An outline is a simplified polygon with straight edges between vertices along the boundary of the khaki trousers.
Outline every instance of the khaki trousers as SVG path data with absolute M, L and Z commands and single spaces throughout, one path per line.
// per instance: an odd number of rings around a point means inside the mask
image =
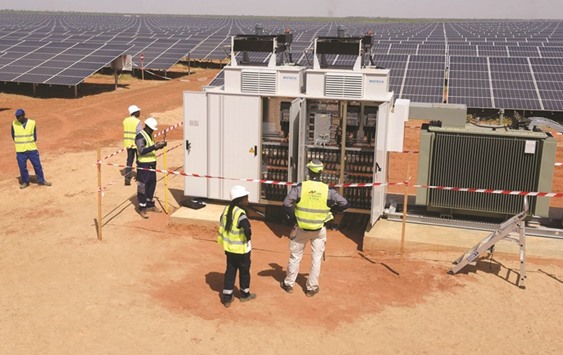
M 307 290 L 316 290 L 319 286 L 319 278 L 321 267 L 322 257 L 325 250 L 326 240 L 326 228 L 324 227 L 317 231 L 306 231 L 299 228 L 295 227 L 290 236 L 289 248 L 291 253 L 288 265 L 286 277 L 284 281 L 286 285 L 293 287 L 296 279 L 298 275 L 300 262 L 302 258 L 304 249 L 308 241 L 311 241 L 312 257 L 312 264 L 306 286 Z

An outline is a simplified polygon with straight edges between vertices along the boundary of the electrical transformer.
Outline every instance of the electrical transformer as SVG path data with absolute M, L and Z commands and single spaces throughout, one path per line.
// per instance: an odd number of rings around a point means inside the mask
M 248 200 L 252 203 L 280 206 L 289 189 L 287 185 L 241 181 L 247 179 L 297 183 L 307 178 L 306 163 L 315 157 L 326 165 L 322 175 L 323 182 L 333 185 L 356 183 L 378 183 L 371 187 L 339 187 L 341 192 L 351 203 L 352 211 L 371 214 L 372 225 L 381 216 L 385 204 L 388 158 L 389 151 L 403 151 L 404 123 L 408 118 L 409 100 L 393 100 L 393 92 L 389 92 L 389 70 L 373 68 L 365 64 L 366 50 L 370 50 L 371 42 L 364 37 L 320 37 L 314 42 L 312 67 L 299 66 L 287 61 L 292 36 L 287 33 L 281 35 L 239 35 L 231 38 L 231 63 L 223 69 L 224 82 L 221 86 L 209 87 L 200 92 L 184 92 L 184 135 L 191 147 L 185 154 L 185 168 L 187 172 L 216 177 L 206 179 L 186 176 L 184 192 L 186 196 L 230 201 L 229 192 L 233 185 L 244 185 L 250 193 Z M 352 57 L 349 67 L 321 64 L 327 57 L 334 63 L 339 55 Z
M 446 215 L 470 215 L 503 218 L 514 215 L 522 211 L 524 196 L 509 191 L 536 192 L 551 192 L 557 142 L 548 132 L 503 128 L 488 128 L 469 126 L 465 128 L 437 127 L 426 124 L 421 129 L 420 149 L 417 184 L 444 187 L 503 190 L 502 194 L 468 192 L 449 189 L 417 189 L 416 204 L 425 206 L 430 211 L 436 211 Z M 549 217 L 549 198 L 530 196 L 529 201 L 529 214 L 541 217 Z

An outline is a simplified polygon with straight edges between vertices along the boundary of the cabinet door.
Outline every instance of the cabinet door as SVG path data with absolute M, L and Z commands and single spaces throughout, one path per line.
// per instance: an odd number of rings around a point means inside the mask
M 298 98 L 292 101 L 290 109 L 289 135 L 288 150 L 288 181 L 297 182 L 298 178 L 297 174 L 299 162 L 298 163 L 299 149 L 299 129 L 302 118 L 302 113 L 304 110 L 304 99 Z
M 387 159 L 388 155 L 387 150 L 387 129 L 389 109 L 389 103 L 384 103 L 379 106 L 377 114 L 376 132 L 375 134 L 376 140 L 374 166 L 373 169 L 374 172 L 373 181 L 377 183 L 387 183 Z M 383 185 L 384 186 L 376 186 L 372 187 L 372 198 L 370 222 L 372 226 L 380 217 L 383 213 L 384 207 L 386 200 L 387 186 Z
M 261 160 L 260 143 L 262 123 L 262 99 L 258 96 L 224 95 L 223 100 L 222 143 L 221 176 L 236 179 L 260 179 Z M 249 192 L 249 202 L 259 202 L 260 194 L 259 183 L 233 180 L 222 180 L 222 199 L 230 201 L 230 191 L 233 186 L 238 185 L 245 186 Z
M 185 140 L 191 144 L 190 150 L 184 149 L 184 169 L 187 173 L 208 174 L 207 163 L 208 152 L 207 111 L 207 98 L 205 92 L 184 92 L 184 134 Z M 194 197 L 208 197 L 208 182 L 206 178 L 185 177 L 184 182 L 184 195 Z

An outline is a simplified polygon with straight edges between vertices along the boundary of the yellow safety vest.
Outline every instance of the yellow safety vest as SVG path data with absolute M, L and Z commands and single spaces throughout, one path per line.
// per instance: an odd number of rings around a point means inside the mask
M 149 163 L 156 162 L 156 155 L 155 150 L 143 155 L 138 154 L 138 162 L 143 163 Z M 151 136 L 147 134 L 144 130 L 139 131 L 143 136 L 146 142 L 146 147 L 149 147 L 155 144 Z
M 36 125 L 34 120 L 28 119 L 25 127 L 17 120 L 13 121 L 14 137 L 15 148 L 17 153 L 23 152 L 37 150 L 37 147 L 34 135 L 35 135 L 35 129 Z
M 311 230 L 317 230 L 322 228 L 325 222 L 329 221 L 334 218 L 327 204 L 328 194 L 329 190 L 327 185 L 319 181 L 305 181 L 302 184 L 300 201 L 295 205 L 295 215 L 298 227 L 302 229 Z
M 123 120 L 124 138 L 123 143 L 125 148 L 130 148 L 131 146 L 135 146 L 135 138 L 137 133 L 136 130 L 141 120 L 133 116 L 129 116 Z
M 227 214 L 229 206 L 226 206 L 221 216 L 218 234 L 217 243 L 222 246 L 225 251 L 237 254 L 245 254 L 251 251 L 251 246 L 250 241 L 247 241 L 243 228 L 237 228 L 237 226 L 239 219 L 245 212 L 241 207 L 234 206 L 232 211 L 233 217 L 233 222 L 231 230 L 227 231 L 225 227 L 227 219 Z

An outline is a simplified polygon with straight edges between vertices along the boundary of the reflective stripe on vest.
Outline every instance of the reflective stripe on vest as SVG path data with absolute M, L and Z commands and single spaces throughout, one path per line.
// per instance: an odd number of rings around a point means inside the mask
M 218 234 L 217 242 L 222 246 L 225 251 L 237 254 L 247 254 L 251 249 L 250 242 L 246 240 L 243 228 L 236 228 L 240 217 L 245 214 L 244 210 L 240 207 L 234 206 L 232 211 L 233 217 L 231 230 L 227 231 L 225 227 L 227 220 L 227 214 L 229 206 L 226 206 L 221 216 Z
M 143 155 L 138 155 L 138 162 L 143 163 L 149 163 L 156 162 L 156 154 L 155 150 Z M 143 130 L 140 131 L 140 132 L 146 142 L 146 147 L 150 147 L 150 146 L 154 145 L 154 142 L 151 136 L 150 136 Z
M 136 131 L 140 121 L 139 119 L 133 116 L 131 116 L 124 119 L 123 123 L 124 135 L 124 141 L 123 139 L 124 148 L 128 148 L 135 145 L 135 138 L 138 132 Z
M 35 127 L 36 125 L 34 120 L 28 119 L 25 127 L 17 120 L 13 121 L 14 137 L 15 148 L 17 153 L 23 152 L 37 150 L 37 147 L 34 135 L 35 135 Z
M 333 217 L 329 207 L 327 205 L 328 195 L 328 185 L 318 181 L 306 181 L 302 183 L 300 200 L 295 207 L 295 215 L 298 227 L 302 229 L 313 230 L 317 230 L 323 227 L 324 223 L 332 219 Z

